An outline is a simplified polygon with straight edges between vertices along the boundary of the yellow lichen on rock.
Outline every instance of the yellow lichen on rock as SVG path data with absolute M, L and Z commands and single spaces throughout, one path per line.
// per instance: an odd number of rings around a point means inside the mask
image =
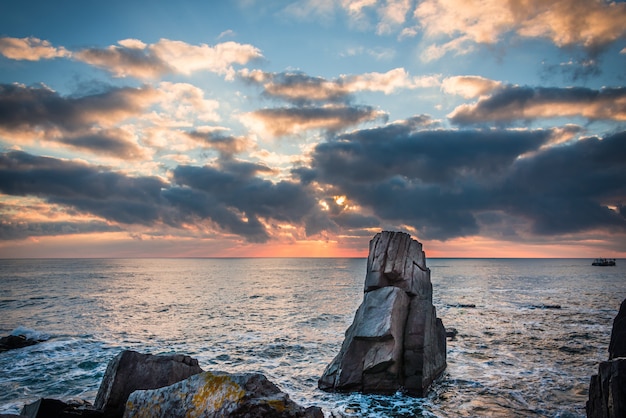
M 216 375 L 210 372 L 204 372 L 203 376 L 205 383 L 193 397 L 192 402 L 193 408 L 188 411 L 187 416 L 191 418 L 201 416 L 202 411 L 208 410 L 219 411 L 226 401 L 235 404 L 241 400 L 245 396 L 245 391 L 227 375 Z

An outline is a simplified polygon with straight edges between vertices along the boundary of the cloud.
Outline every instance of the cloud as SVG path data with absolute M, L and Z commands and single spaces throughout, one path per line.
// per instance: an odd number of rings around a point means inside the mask
M 510 122 L 516 120 L 530 120 L 539 118 L 582 117 L 591 120 L 603 120 L 626 121 L 626 88 L 604 88 L 597 90 L 582 87 L 562 88 L 527 87 L 513 86 L 509 85 L 498 90 L 491 96 L 483 97 L 473 104 L 464 104 L 458 107 L 448 116 L 453 123 L 460 124 L 466 124 L 490 122 Z
M 411 0 L 389 0 L 378 9 L 380 20 L 377 26 L 376 32 L 380 35 L 389 34 L 405 23 L 407 15 L 411 8 Z
M 228 158 L 253 148 L 254 144 L 249 138 L 226 135 L 221 130 L 209 129 L 201 129 L 188 132 L 185 134 L 195 142 L 206 148 L 214 149 L 220 152 L 223 157 Z
M 508 212 L 532 220 L 532 233 L 540 235 L 566 234 L 597 230 L 620 234 L 626 232 L 626 215 L 622 205 L 626 196 L 626 131 L 600 138 L 596 137 L 587 138 L 566 146 L 548 148 L 531 158 L 518 160 L 511 170 L 503 184 L 500 196 L 502 208 Z
M 31 237 L 52 236 L 75 234 L 82 234 L 112 232 L 119 232 L 123 230 L 118 226 L 99 221 L 89 221 L 85 222 L 65 221 L 35 222 L 26 222 L 15 220 L 10 220 L 6 219 L 0 221 L 0 240 L 19 240 Z
M 294 17 L 301 20 L 309 20 L 313 18 L 320 18 L 324 20 L 331 19 L 334 15 L 336 7 L 336 0 L 298 0 L 286 6 L 281 13 L 289 17 Z
M 205 99 L 201 89 L 186 83 L 163 82 L 155 86 L 143 86 L 138 88 L 116 87 L 107 87 L 94 94 L 64 96 L 43 85 L 29 87 L 19 84 L 0 84 L 0 135 L 17 144 L 28 144 L 40 140 L 52 142 L 95 154 L 135 160 L 146 157 L 148 151 L 138 144 L 154 144 L 155 126 L 167 129 L 174 127 L 191 128 L 196 122 L 213 121 L 220 119 L 216 111 L 219 106 L 218 101 Z
M 159 94 L 154 88 L 148 86 L 137 88 L 111 88 L 103 93 L 79 97 L 64 97 L 44 85 L 28 87 L 20 84 L 0 84 L 0 129 L 8 131 L 12 130 L 42 128 L 40 129 L 57 128 L 67 131 L 73 131 L 98 124 L 109 126 L 128 118 L 142 113 L 146 107 L 157 99 Z
M 488 94 L 502 87 L 502 82 L 492 80 L 479 76 L 456 76 L 454 77 L 449 77 L 444 79 L 441 85 L 443 92 L 450 94 L 456 94 L 466 98 L 474 98 Z
M 301 225 L 309 231 L 315 231 L 315 225 L 325 219 L 308 187 L 286 180 L 275 183 L 260 177 L 274 171 L 267 166 L 225 158 L 217 165 L 196 166 L 180 165 L 171 172 L 172 184 L 151 176 L 134 177 L 82 162 L 37 156 L 20 151 L 0 153 L 0 193 L 11 196 L 35 196 L 49 203 L 64 207 L 75 216 L 83 214 L 99 217 L 90 226 L 108 231 L 123 229 L 130 231 L 138 228 L 169 227 L 185 235 L 217 230 L 238 235 L 251 242 L 264 242 L 270 239 L 273 222 Z M 60 223 L 45 225 L 40 222 L 26 228 L 11 221 L 0 226 L 0 231 L 9 239 L 59 233 Z M 87 224 L 78 225 L 67 233 L 74 233 L 77 228 L 87 231 Z
M 451 40 L 427 50 L 423 58 L 428 59 L 435 59 L 452 50 L 464 54 L 472 44 L 495 44 L 511 33 L 523 38 L 548 39 L 559 47 L 579 46 L 594 54 L 626 35 L 626 27 L 622 24 L 626 18 L 626 3 L 609 3 L 602 0 L 557 0 L 548 2 L 537 0 L 503 2 L 498 0 L 424 0 L 415 8 L 415 18 L 423 29 L 426 36 L 432 39 L 446 38 Z
M 117 128 L 108 129 L 84 131 L 76 135 L 75 134 L 65 135 L 59 138 L 59 142 L 77 149 L 85 150 L 90 152 L 128 160 L 138 160 L 147 157 L 146 151 L 137 145 L 131 133 L 125 130 Z
M 0 154 L 0 191 L 5 194 L 17 196 L 36 196 L 49 202 L 73 208 L 79 211 L 93 214 L 107 220 L 127 224 L 152 225 L 161 217 L 159 207 L 162 202 L 160 194 L 161 188 L 167 186 L 163 181 L 155 177 L 132 177 L 109 171 L 101 167 L 93 166 L 81 162 L 61 160 L 49 157 L 41 157 L 18 151 L 13 151 Z
M 328 80 L 324 78 L 311 76 L 301 72 L 268 73 L 257 70 L 250 71 L 246 69 L 239 71 L 238 76 L 245 81 L 263 86 L 263 94 L 268 97 L 277 98 L 298 104 L 304 104 L 314 102 L 347 102 L 353 94 L 363 91 L 375 91 L 390 94 L 403 89 L 412 89 L 438 86 L 440 82 L 438 76 L 412 76 L 403 68 L 396 68 L 384 73 L 375 72 L 356 75 L 343 75 L 333 80 Z
M 44 59 L 51 59 L 71 56 L 71 52 L 62 47 L 55 47 L 48 41 L 33 37 L 20 38 L 2 37 L 0 40 L 0 53 L 9 59 L 18 60 L 38 61 Z
M 382 224 L 408 225 L 418 231 L 420 238 L 441 240 L 476 235 L 489 230 L 489 224 L 507 217 L 515 221 L 515 234 L 520 236 L 576 233 L 581 231 L 602 230 L 623 233 L 626 229 L 626 220 L 623 215 L 606 207 L 623 201 L 626 196 L 626 132 L 600 139 L 591 138 L 556 147 L 544 148 L 561 132 L 549 130 L 424 130 L 409 120 L 377 128 L 339 135 L 334 141 L 318 144 L 313 152 L 311 168 L 294 171 L 304 181 L 331 188 L 380 219 Z
M 103 154 L 123 159 L 139 159 L 145 157 L 145 152 L 138 146 L 135 138 L 130 132 L 115 125 L 131 117 L 142 114 L 146 107 L 158 98 L 158 92 L 150 87 L 136 88 L 112 88 L 107 91 L 93 95 L 78 97 L 65 97 L 44 86 L 27 87 L 19 84 L 0 84 L 0 135 L 17 143 L 30 143 L 37 139 L 55 142 L 78 149 L 97 154 Z
M 165 39 L 160 39 L 157 43 L 147 44 L 135 39 L 127 39 L 105 48 L 90 48 L 77 51 L 73 54 L 76 59 L 110 72 L 117 77 L 133 77 L 141 79 L 155 79 L 167 74 L 181 74 L 188 75 L 197 71 L 210 71 L 231 78 L 235 75 L 234 64 L 244 65 L 252 60 L 263 58 L 260 50 L 250 44 L 241 44 L 230 41 L 210 46 L 206 44 L 191 45 L 184 42 Z
M 315 210 L 316 203 L 305 188 L 297 183 L 282 181 L 275 183 L 260 178 L 255 174 L 270 171 L 268 167 L 256 164 L 235 161 L 231 161 L 220 167 L 210 167 L 180 166 L 173 171 L 173 181 L 185 189 L 172 188 L 164 195 L 183 212 L 202 217 L 209 217 L 227 230 L 246 236 L 248 240 L 255 242 L 266 242 L 269 238 L 268 232 L 262 225 L 259 219 L 264 218 L 290 223 L 300 223 Z M 198 204 L 201 202 L 211 202 L 211 204 Z
M 388 114 L 369 106 L 326 105 L 321 107 L 303 107 L 262 109 L 249 113 L 243 117 L 243 122 L 256 132 L 265 135 L 276 137 L 298 134 L 305 131 L 317 129 L 334 132 L 365 122 L 381 119 L 386 120 Z

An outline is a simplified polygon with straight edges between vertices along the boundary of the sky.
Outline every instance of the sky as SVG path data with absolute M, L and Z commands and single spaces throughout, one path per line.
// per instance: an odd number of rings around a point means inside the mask
M 428 257 L 626 257 L 626 3 L 589 0 L 338 0 L 130 1 L 0 1 L 0 258 L 73 257 L 367 257 L 369 240 L 380 230 L 402 230 L 421 242 Z

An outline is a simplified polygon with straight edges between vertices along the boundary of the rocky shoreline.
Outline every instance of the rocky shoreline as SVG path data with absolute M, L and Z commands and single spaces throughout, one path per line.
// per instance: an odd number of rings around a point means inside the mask
M 305 408 L 297 404 L 263 375 L 258 373 L 246 373 L 234 374 L 218 371 L 205 371 L 200 368 L 196 359 L 181 354 L 169 355 L 155 355 L 126 350 L 120 353 L 109 362 L 93 405 L 85 401 L 68 403 L 54 399 L 42 399 L 24 406 L 20 415 L 0 414 L 0 418 L 16 417 L 25 418 L 110 418 L 155 417 L 172 418 L 193 416 L 198 417 L 236 417 L 257 418 L 266 417 L 289 418 L 320 418 L 324 416 L 321 409 L 317 407 Z

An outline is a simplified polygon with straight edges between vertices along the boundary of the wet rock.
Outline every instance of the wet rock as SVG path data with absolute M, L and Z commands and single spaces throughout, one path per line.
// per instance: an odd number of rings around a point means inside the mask
M 598 368 L 598 374 L 591 377 L 589 391 L 589 399 L 586 404 L 587 418 L 615 418 L 626 417 L 626 322 L 626 300 L 624 300 L 615 319 L 614 318 L 609 349 L 609 361 L 601 362 Z
M 626 357 L 626 298 L 621 304 L 618 314 L 614 319 L 613 323 L 609 348 L 609 360 L 615 358 L 622 357 Z
M 359 391 L 370 393 L 392 394 L 401 389 L 414 396 L 424 396 L 433 380 L 441 374 L 446 366 L 446 331 L 432 304 L 432 285 L 421 244 L 406 233 L 383 231 L 371 240 L 364 287 L 365 293 L 362 304 L 357 310 L 353 323 L 348 329 L 339 353 L 327 367 L 318 382 L 319 389 L 330 391 Z
M 23 335 L 8 335 L 0 338 L 0 352 L 9 351 L 7 350 L 22 348 L 28 346 L 34 345 L 42 341 L 38 340 L 30 339 Z
M 158 355 L 144 354 L 127 350 L 122 352 L 110 361 L 96 396 L 95 407 L 103 411 L 106 417 L 122 417 L 127 399 L 132 392 L 142 389 L 155 389 L 168 386 L 202 372 L 196 360 L 188 356 L 180 354 L 170 355 Z
M 55 399 L 42 398 L 35 402 L 24 406 L 20 416 L 24 416 L 30 418 L 77 418 L 81 417 L 90 418 L 99 418 L 103 417 L 103 412 L 94 409 L 90 404 L 83 402 L 72 402 L 68 403 Z
M 453 341 L 458 334 L 458 330 L 455 328 L 446 328 L 446 338 L 452 339 Z
M 621 418 L 626 417 L 626 358 L 620 358 L 600 363 L 597 375 L 592 376 L 590 384 L 589 397 L 586 408 L 588 418 Z
M 131 394 L 126 405 L 125 418 L 150 416 L 174 418 L 191 416 L 196 417 L 247 417 L 251 418 L 264 417 L 290 418 L 294 417 L 322 418 L 324 413 L 317 407 L 305 408 L 298 405 L 262 374 L 255 373 L 231 374 L 220 372 L 204 372 L 167 387 L 151 390 L 138 390 Z

